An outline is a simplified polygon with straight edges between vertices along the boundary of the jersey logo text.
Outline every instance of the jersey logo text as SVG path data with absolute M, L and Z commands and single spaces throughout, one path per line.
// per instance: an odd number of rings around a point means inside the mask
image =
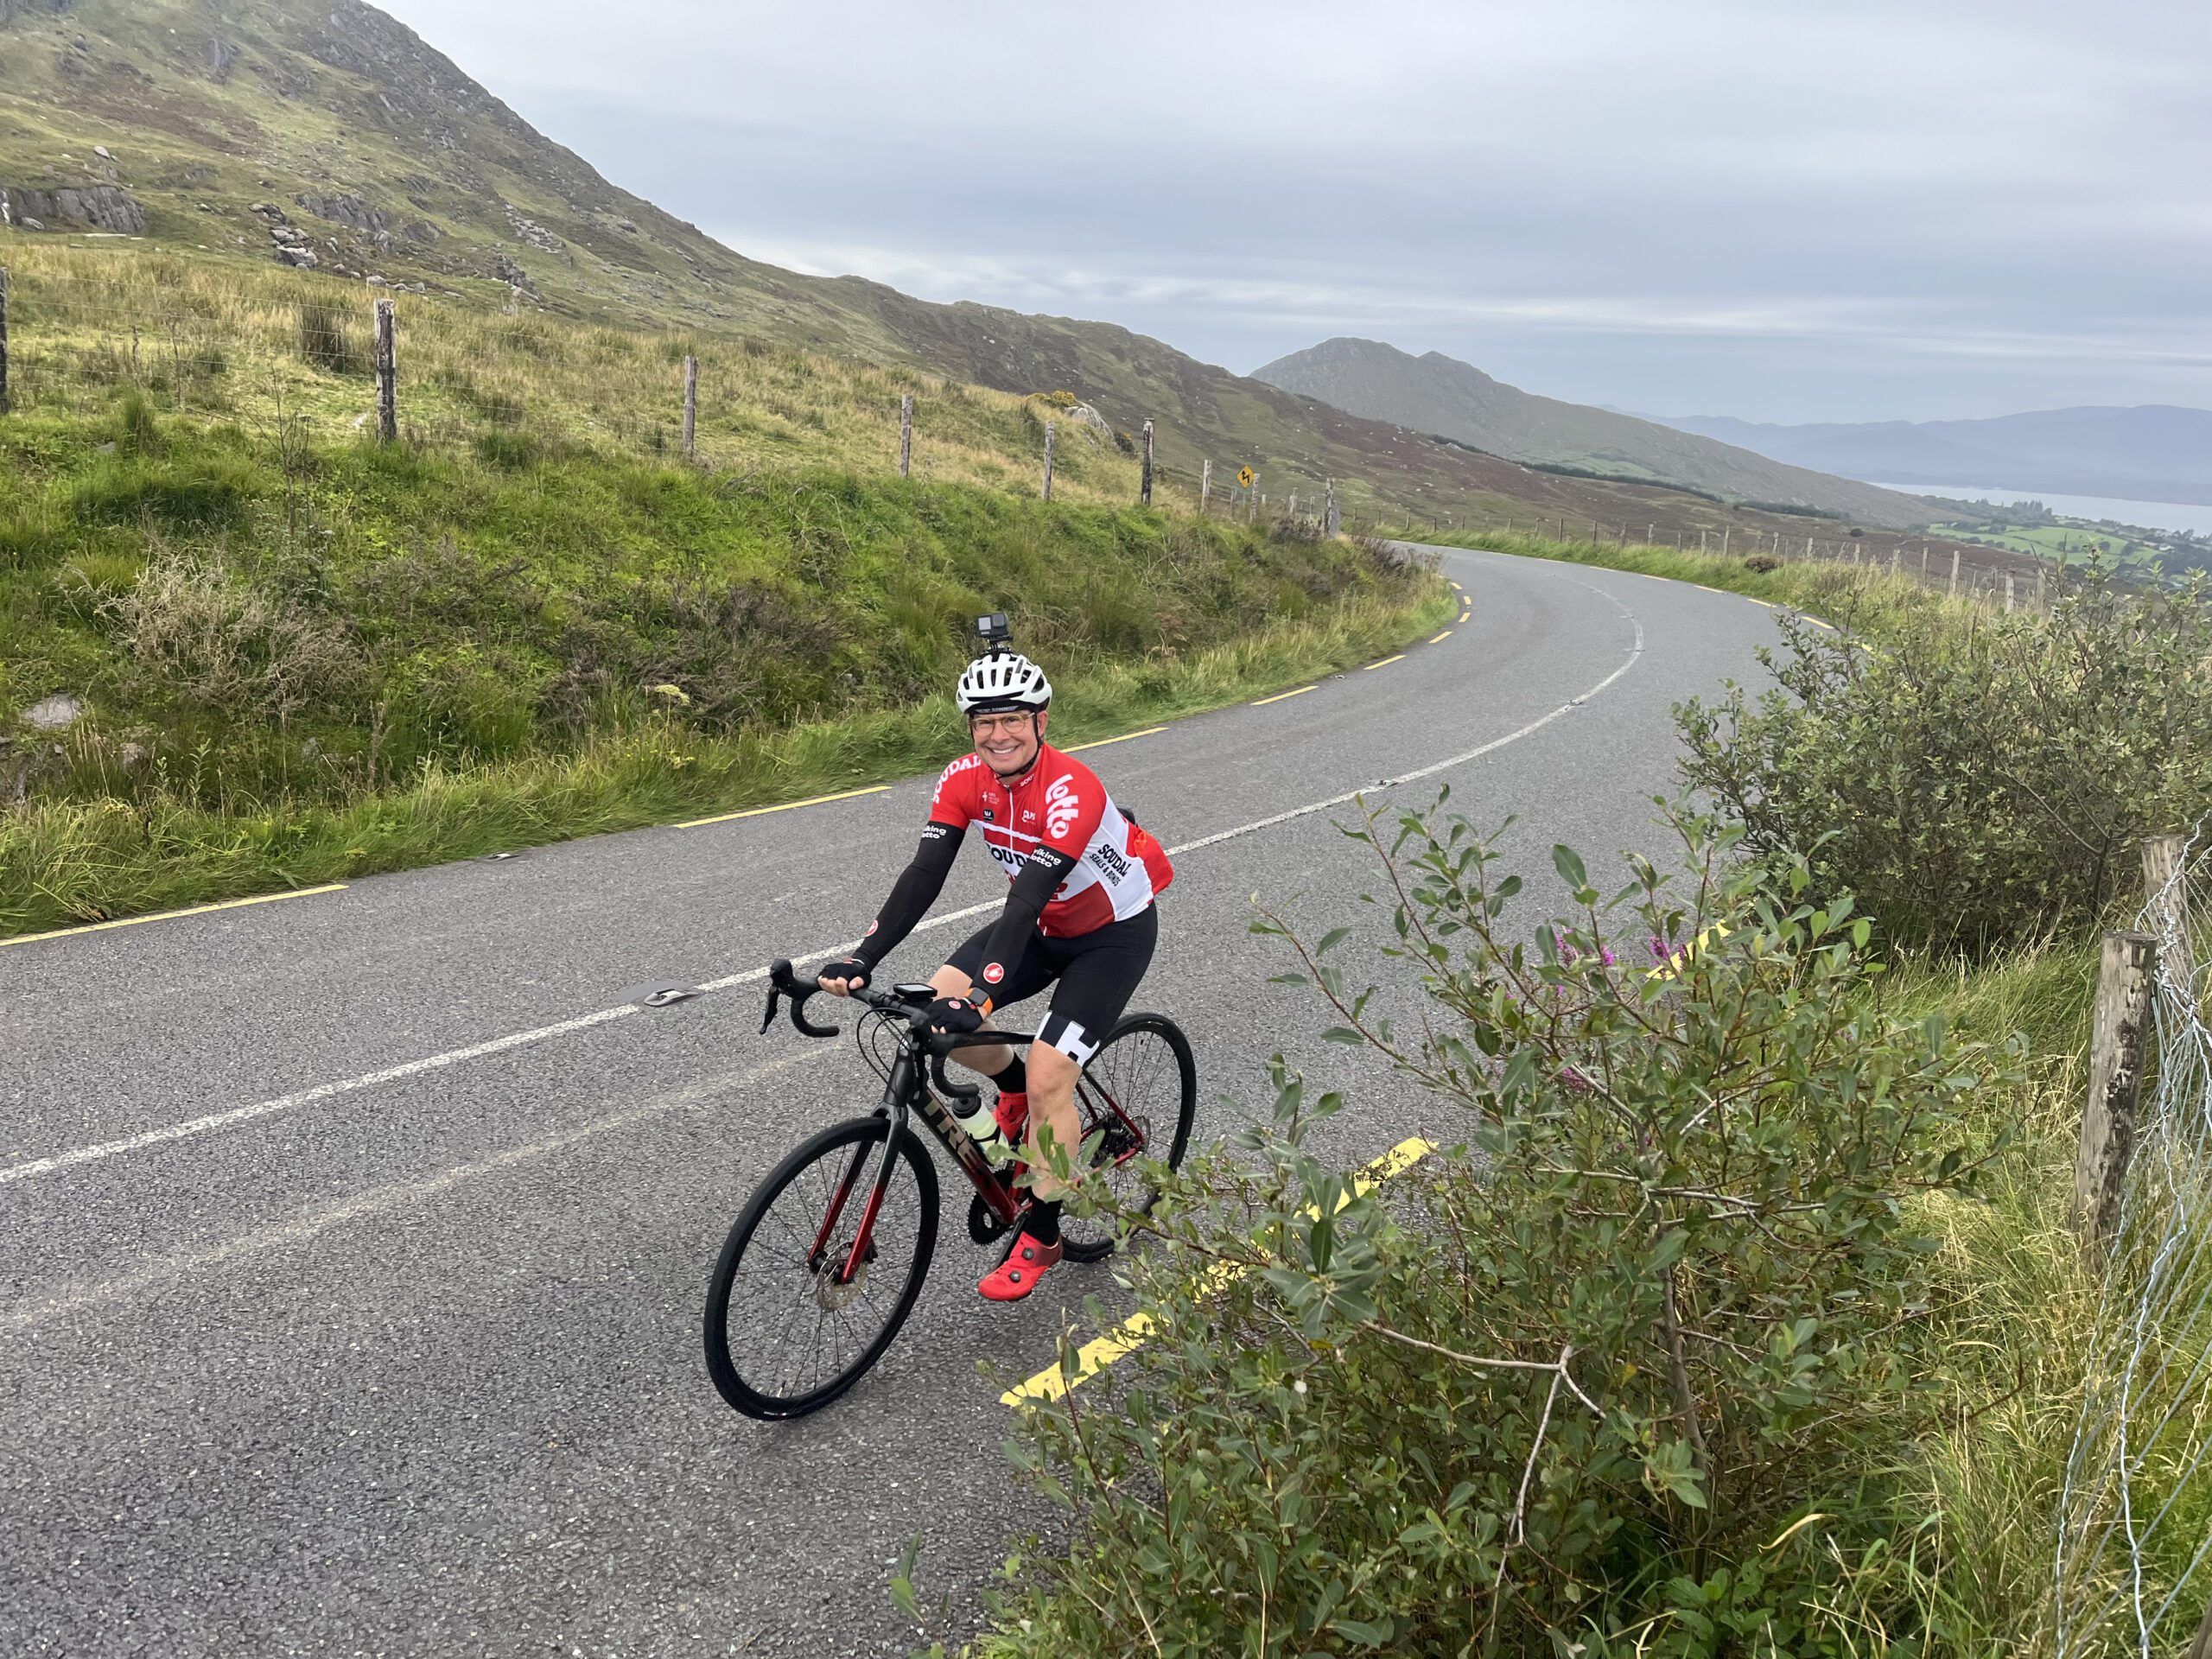
M 1046 805 L 1047 835 L 1055 838 L 1065 836 L 1081 810 L 1071 777 L 1063 775 L 1051 785 L 1046 792 Z

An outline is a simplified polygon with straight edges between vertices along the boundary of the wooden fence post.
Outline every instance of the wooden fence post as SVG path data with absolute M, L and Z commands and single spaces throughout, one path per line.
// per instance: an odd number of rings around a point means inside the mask
M 2047 582 L 2048 567 L 2039 563 L 2037 570 L 2036 590 L 2036 604 L 2038 611 L 2047 613 L 2049 609 Z
M 0 266 L 0 415 L 10 413 L 11 407 L 9 375 L 9 280 L 7 269 Z
M 1141 504 L 1148 506 L 1152 501 L 1154 464 L 1154 423 L 1148 417 L 1142 424 L 1142 441 L 1143 444 L 1141 491 Z
M 1919 579 L 1923 586 L 1926 586 L 1928 573 L 1928 549 L 1924 543 L 1921 550 L 1919 569 Z
M 397 438 L 396 379 L 396 325 L 393 301 L 382 297 L 375 302 L 375 328 L 374 348 L 377 385 L 378 435 L 382 442 L 391 442 Z
M 687 354 L 683 360 L 682 443 L 683 452 L 687 458 L 695 457 L 698 360 L 696 355 Z
M 2005 610 L 2008 614 L 2014 612 L 2016 604 L 2014 572 L 2008 569 L 2005 573 L 2004 582 L 2005 595 Z
M 1325 499 L 1323 531 L 1325 535 L 1332 538 L 1339 533 L 1340 521 L 1333 480 L 1327 480 Z
M 1052 495 L 1055 429 L 1053 423 L 1046 422 L 1044 428 L 1044 442 L 1042 499 L 1047 503 L 1051 500 Z
M 1957 592 L 1961 563 L 1961 550 L 1955 545 L 1951 551 L 1948 583 L 1948 592 L 1955 597 Z
M 912 392 L 902 394 L 901 404 L 899 472 L 902 478 L 910 476 L 912 445 L 914 399 Z
M 1726 525 L 1724 529 L 1723 543 L 1720 554 L 1723 558 L 1729 556 L 1730 543 L 1732 534 L 1732 525 Z
M 2090 1261 L 2100 1264 L 2118 1228 L 2128 1162 L 2133 1146 L 2158 944 L 2148 933 L 2113 932 L 2104 935 L 2093 1023 L 2088 1090 L 2079 1141 L 2071 1216 Z
M 1248 511 L 1246 515 L 1248 523 L 1256 523 L 1259 507 L 1263 499 L 1259 492 L 1259 476 L 1255 470 L 1253 476 L 1253 482 L 1247 491 Z
M 1645 541 L 1646 545 L 1653 544 L 1656 530 L 1656 522 L 1654 523 L 1648 523 Z
M 1211 486 L 1211 465 L 1210 458 L 1202 461 L 1200 502 L 1201 516 L 1205 516 L 1209 510 Z

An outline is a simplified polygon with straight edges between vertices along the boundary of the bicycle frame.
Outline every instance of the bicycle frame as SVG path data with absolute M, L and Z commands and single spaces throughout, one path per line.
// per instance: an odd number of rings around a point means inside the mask
M 935 1076 L 942 1093 L 972 1103 L 981 1100 L 980 1086 L 953 1084 L 945 1074 L 943 1064 L 952 1048 L 1031 1043 L 1031 1035 L 986 1030 L 934 1039 L 925 1036 L 910 1019 L 889 1070 L 884 1096 L 874 1114 L 889 1124 L 850 1246 L 834 1279 L 849 1283 L 866 1263 L 873 1248 L 873 1232 L 904 1138 L 913 1132 L 911 1120 L 915 1110 L 1002 1227 L 1017 1223 L 1027 1202 L 1025 1194 L 1002 1178 L 928 1084 L 922 1058 L 925 1046 L 935 1063 Z M 810 1253 L 810 1265 L 818 1270 L 845 1208 L 861 1185 L 868 1149 L 857 1147 L 825 1211 Z M 815 1027 L 804 1018 L 804 1005 L 811 990 L 795 981 L 787 961 L 772 967 L 770 999 L 763 1029 L 774 1020 L 779 995 L 790 998 L 791 1022 L 805 1035 L 836 1036 L 837 1027 Z M 1143 1138 L 1120 1104 L 1103 1087 L 1084 1078 L 1078 1089 L 1096 1088 L 1097 1096 L 1139 1141 L 1117 1163 L 1141 1151 Z M 870 998 L 868 1006 L 882 1013 L 896 1007 L 911 1016 L 912 1009 Z
M 847 1258 L 836 1276 L 841 1283 L 850 1280 L 864 1263 L 872 1246 L 873 1230 L 904 1136 L 912 1133 L 912 1115 L 918 1108 L 923 1122 L 1002 1225 L 1013 1225 L 1023 1208 L 1023 1195 L 1002 1179 L 969 1135 L 958 1124 L 923 1080 L 923 1069 L 911 1035 L 902 1042 L 875 1116 L 889 1120 L 888 1128 Z M 810 1259 L 817 1260 L 827 1249 L 837 1221 L 859 1182 L 867 1149 L 857 1148 L 826 1213 Z M 984 1032 L 961 1046 L 1028 1040 L 1018 1034 Z

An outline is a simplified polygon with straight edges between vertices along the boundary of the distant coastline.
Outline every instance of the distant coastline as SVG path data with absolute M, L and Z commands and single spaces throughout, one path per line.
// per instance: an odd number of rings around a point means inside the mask
M 2138 527 L 2204 534 L 2212 533 L 2212 506 L 2081 495 L 2055 492 L 2003 489 L 1982 486 L 1882 483 L 1877 486 L 1910 494 L 1941 496 L 1955 499 L 1985 500 L 2002 505 L 2038 501 L 2056 515 L 2094 521 L 2107 520 Z

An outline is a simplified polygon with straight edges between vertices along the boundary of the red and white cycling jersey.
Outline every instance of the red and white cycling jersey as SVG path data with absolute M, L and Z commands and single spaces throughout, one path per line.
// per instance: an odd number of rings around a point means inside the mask
M 1038 929 L 1050 938 L 1084 934 L 1143 911 L 1173 879 L 1172 865 L 1157 839 L 1118 810 L 1090 769 L 1046 744 L 1033 767 L 1009 788 L 975 753 L 954 760 L 939 778 L 929 821 L 958 829 L 980 824 L 986 845 L 1012 880 L 1040 842 L 1077 861 L 1042 912 Z

